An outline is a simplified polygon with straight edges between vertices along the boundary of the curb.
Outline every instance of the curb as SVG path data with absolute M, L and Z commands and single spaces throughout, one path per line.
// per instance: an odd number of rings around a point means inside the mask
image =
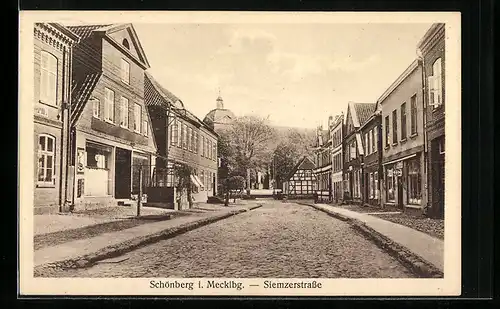
M 166 229 L 157 233 L 131 239 L 118 244 L 105 247 L 95 252 L 74 258 L 54 262 L 40 265 L 34 268 L 34 277 L 43 277 L 46 272 L 50 272 L 57 268 L 59 270 L 90 267 L 99 261 L 119 256 L 144 246 L 157 242 L 161 240 L 168 239 L 195 229 L 227 218 L 235 215 L 253 210 L 263 206 L 260 204 L 245 208 L 231 211 L 218 215 L 202 219 Z
M 444 276 L 443 272 L 433 265 L 418 256 L 405 247 L 396 243 L 359 220 L 348 217 L 319 207 L 313 204 L 301 203 L 300 202 L 296 204 L 308 206 L 325 213 L 332 217 L 342 220 L 351 224 L 353 228 L 375 243 L 379 247 L 387 252 L 399 261 L 416 275 L 421 278 L 443 278 Z

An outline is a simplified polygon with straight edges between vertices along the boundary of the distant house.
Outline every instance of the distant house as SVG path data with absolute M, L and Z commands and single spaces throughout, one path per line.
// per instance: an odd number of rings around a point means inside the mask
M 380 199 L 380 180 L 382 176 L 381 161 L 382 163 L 382 145 L 380 137 L 382 133 L 381 124 L 381 112 L 380 105 L 376 104 L 375 108 L 372 114 L 361 126 L 362 139 L 364 148 L 363 167 L 363 176 L 364 180 L 362 184 L 362 188 L 363 202 L 373 206 L 381 206 Z
M 315 164 L 307 157 L 303 157 L 296 165 L 292 170 L 283 184 L 283 192 L 290 198 L 312 198 L 316 189 L 316 177 L 313 172 L 315 168 Z
M 316 141 L 315 160 L 315 169 L 313 170 L 317 180 L 317 187 L 316 192 L 318 196 L 318 200 L 325 202 L 330 202 L 332 198 L 332 184 L 331 173 L 332 167 L 331 144 L 330 131 L 326 130 L 319 126 L 317 129 Z M 329 123 L 333 122 L 333 117 L 329 117 Z
M 344 138 L 344 143 L 345 147 L 343 172 L 344 176 L 344 196 L 345 200 L 357 203 L 362 203 L 363 199 L 362 193 L 363 175 L 363 160 L 365 155 L 361 133 L 361 126 L 370 118 L 374 111 L 376 103 L 363 103 L 349 102 L 346 119 L 346 128 Z
M 344 149 L 343 145 L 344 123 L 344 115 L 342 114 L 335 118 L 329 129 L 330 130 L 331 146 L 332 167 L 331 171 L 332 175 L 332 198 L 333 202 L 338 203 L 343 202 L 343 155 Z

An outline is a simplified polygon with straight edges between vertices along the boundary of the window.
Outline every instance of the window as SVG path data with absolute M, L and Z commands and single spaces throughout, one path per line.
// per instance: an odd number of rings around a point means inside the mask
M 57 78 L 58 62 L 57 58 L 53 55 L 43 50 L 41 53 L 40 84 L 40 101 L 48 104 L 57 105 Z
M 187 125 L 185 124 L 183 124 L 182 131 L 182 147 L 183 149 L 187 149 L 188 145 L 187 144 Z
M 408 160 L 407 165 L 407 173 L 408 181 L 407 179 L 408 187 L 408 202 L 411 204 L 421 204 L 421 186 L 420 167 L 419 160 L 417 157 L 416 159 Z
M 207 137 L 205 140 L 206 144 L 205 146 L 206 150 L 206 155 L 205 155 L 208 159 L 210 154 L 209 141 L 209 140 Z
M 376 146 L 375 137 L 376 127 L 374 128 L 370 131 L 370 137 L 371 149 L 371 153 L 377 152 L 376 151 Z
M 428 84 L 429 104 L 435 108 L 443 103 L 443 97 L 442 99 L 443 92 L 442 71 L 441 58 L 439 58 L 434 62 L 432 71 L 433 75 L 428 77 Z
M 357 142 L 353 141 L 350 146 L 350 158 L 351 160 L 356 158 L 356 143 Z
M 385 119 L 385 146 L 388 147 L 389 147 L 390 143 L 389 138 L 390 137 L 389 130 L 389 116 L 386 116 Z
M 183 126 L 181 122 L 179 121 L 177 121 L 177 147 L 182 147 L 182 132 Z
M 114 91 L 110 90 L 109 88 L 105 88 L 105 111 L 104 109 L 105 115 L 105 120 L 111 122 L 115 121 L 114 120 Z
M 125 48 L 130 49 L 129 43 L 127 39 L 125 37 L 122 42 L 122 44 Z
M 187 129 L 187 147 L 189 151 L 192 151 L 192 146 L 191 139 L 192 133 L 192 129 L 193 128 L 189 127 Z
M 194 153 L 198 153 L 198 132 L 195 132 L 194 135 Z
M 93 113 L 93 117 L 98 118 L 100 118 L 100 101 L 97 99 L 93 99 L 92 103 Z
M 211 146 L 212 142 L 211 140 L 207 140 L 208 144 L 207 143 L 208 158 L 211 159 L 212 159 L 212 148 Z
M 374 172 L 374 184 L 375 190 L 374 188 L 375 192 L 375 199 L 378 199 L 379 197 L 379 187 L 378 172 Z
M 368 137 L 368 133 L 365 133 L 365 154 L 368 155 L 371 153 L 368 150 L 368 144 L 369 142 Z
M 205 157 L 205 138 L 202 134 L 201 144 L 203 145 L 201 145 L 202 147 L 201 155 L 204 157 Z
M 410 117 L 411 117 L 410 121 L 410 125 L 411 129 L 410 134 L 413 135 L 417 134 L 417 100 L 416 95 L 414 95 L 411 97 L 410 104 L 411 105 L 410 107 L 411 111 L 409 112 L 411 113 Z
M 394 110 L 392 113 L 393 120 L 392 123 L 392 133 L 393 135 L 392 140 L 393 144 L 397 143 L 398 139 L 397 134 L 397 110 Z
M 120 73 L 121 75 L 121 79 L 124 83 L 129 84 L 130 74 L 130 65 L 126 60 L 122 59 L 121 60 L 121 69 Z
M 55 170 L 54 166 L 55 162 L 55 138 L 48 135 L 43 134 L 39 136 L 38 153 L 38 175 L 37 179 L 38 183 L 54 185 L 55 183 Z
M 142 133 L 146 136 L 148 136 L 149 132 L 149 124 L 147 119 L 145 119 L 144 121 L 143 119 L 143 124 Z
M 401 138 L 402 140 L 406 139 L 407 135 L 407 131 L 406 112 L 406 102 L 404 102 L 401 106 Z
M 177 144 L 178 136 L 178 123 L 177 119 L 175 119 L 172 121 L 171 130 L 171 145 L 175 145 Z
M 215 141 L 213 146 L 214 148 L 214 160 L 215 162 L 218 156 L 217 153 L 217 145 Z
M 369 191 L 369 198 L 372 199 L 374 198 L 374 177 L 373 173 L 369 173 L 369 181 L 368 185 Z
M 373 153 L 373 149 L 372 145 L 373 141 L 373 130 L 370 130 L 368 134 L 368 154 L 369 154 Z
M 373 142 L 374 152 L 377 152 L 378 146 L 378 127 L 375 127 L 373 131 L 373 137 L 374 135 Z
M 396 181 L 396 177 L 395 177 L 393 168 L 392 166 L 389 168 L 387 168 L 386 173 L 386 197 L 389 202 L 395 202 L 395 193 Z
M 120 108 L 120 125 L 121 127 L 128 128 L 129 124 L 128 125 L 129 112 L 128 107 L 129 109 L 129 101 L 127 98 L 123 97 L 121 97 Z
M 136 103 L 135 102 L 134 109 L 134 124 L 133 128 L 135 132 L 140 133 L 141 120 L 142 116 L 142 107 L 140 104 Z
M 201 175 L 201 179 L 199 179 L 203 182 L 201 183 L 204 183 L 204 172 L 202 169 L 201 173 L 200 177 Z M 204 189 L 202 186 L 201 190 L 203 191 Z

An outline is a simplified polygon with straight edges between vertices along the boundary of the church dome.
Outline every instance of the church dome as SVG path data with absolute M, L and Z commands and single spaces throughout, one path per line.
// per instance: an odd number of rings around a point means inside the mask
M 224 106 L 223 101 L 220 95 L 219 95 L 216 101 L 217 103 L 216 109 L 211 110 L 205 117 L 203 121 L 207 124 L 211 126 L 213 128 L 217 125 L 224 125 L 229 124 L 233 121 L 235 117 L 234 113 L 230 110 L 229 109 L 225 109 Z

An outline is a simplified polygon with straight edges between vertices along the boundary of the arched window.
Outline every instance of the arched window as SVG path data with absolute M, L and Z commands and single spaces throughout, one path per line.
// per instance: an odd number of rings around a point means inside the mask
M 443 92 L 442 69 L 442 64 L 441 58 L 437 58 L 433 64 L 432 69 L 432 74 L 434 75 L 428 77 L 429 91 L 429 104 L 435 108 L 443 103 Z
M 130 49 L 130 46 L 128 41 L 125 37 L 122 42 L 122 44 L 125 48 Z
M 45 184 L 54 185 L 55 183 L 55 145 L 55 137 L 45 134 L 40 134 L 38 140 L 38 171 L 37 182 L 41 184 Z
M 58 62 L 57 58 L 53 55 L 43 50 L 41 53 L 40 78 L 40 101 L 49 104 L 56 105 L 57 99 L 57 76 Z

